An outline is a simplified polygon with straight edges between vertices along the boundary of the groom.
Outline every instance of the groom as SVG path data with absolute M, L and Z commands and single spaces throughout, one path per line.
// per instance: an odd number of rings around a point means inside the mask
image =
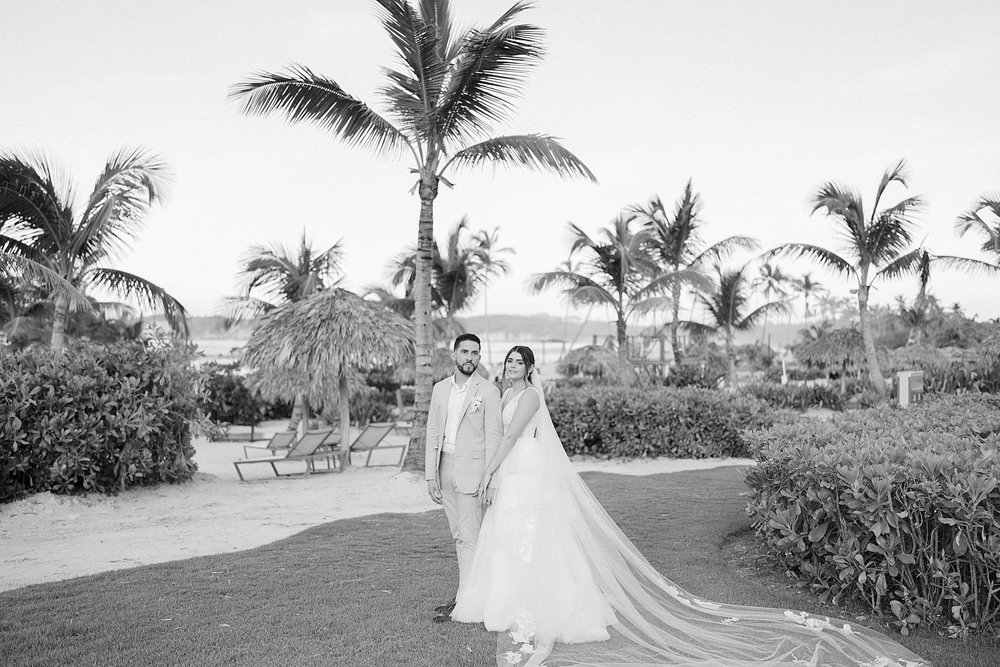
M 500 393 L 497 388 L 476 372 L 480 361 L 481 343 L 476 335 L 467 333 L 456 337 L 452 355 L 457 371 L 434 386 L 427 420 L 425 474 L 431 499 L 443 507 L 456 546 L 460 584 L 471 564 L 482 520 L 482 503 L 476 494 L 486 466 L 499 445 L 502 432 Z M 449 622 L 455 599 L 436 608 L 435 622 Z

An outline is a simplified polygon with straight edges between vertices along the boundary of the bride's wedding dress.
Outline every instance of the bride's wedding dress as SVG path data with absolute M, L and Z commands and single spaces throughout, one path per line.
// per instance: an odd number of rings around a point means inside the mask
M 579 665 L 617 667 L 647 665 L 730 667 L 749 665 L 793 665 L 869 667 L 925 667 L 931 664 L 879 633 L 832 618 L 788 610 L 727 605 L 698 599 L 655 571 L 610 518 L 574 470 L 558 438 L 537 383 L 523 391 L 536 391 L 543 402 L 495 473 L 498 489 L 492 507 L 486 512 L 472 565 L 459 590 L 452 620 L 483 624 L 498 635 L 497 665 Z M 511 396 L 503 410 L 503 428 L 509 427 L 521 395 Z

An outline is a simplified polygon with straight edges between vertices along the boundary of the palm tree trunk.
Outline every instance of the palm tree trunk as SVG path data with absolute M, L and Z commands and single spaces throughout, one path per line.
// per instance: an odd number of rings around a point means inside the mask
M 761 340 L 760 340 L 762 347 L 765 341 L 767 324 L 768 319 L 769 311 L 765 311 L 762 325 Z M 764 297 L 765 303 L 769 303 L 770 301 L 769 297 L 770 291 L 768 288 L 765 288 L 764 293 Z
M 425 431 L 433 380 L 432 360 L 433 352 L 433 334 L 431 316 L 431 291 L 433 228 L 433 206 L 438 190 L 438 179 L 434 174 L 422 176 L 419 187 L 420 205 L 414 286 L 415 354 L 416 359 L 415 386 L 415 410 L 411 441 L 404 465 L 404 470 L 420 470 L 424 467 Z
M 680 350 L 678 333 L 679 331 L 679 315 L 680 309 L 681 287 L 679 283 L 675 283 L 672 287 L 672 302 L 671 345 L 673 356 L 673 365 L 679 365 L 680 359 Z
M 308 432 L 311 418 L 308 399 L 302 396 L 301 403 L 300 420 L 298 424 L 298 437 L 301 438 Z
M 60 354 L 64 353 L 65 343 L 65 332 L 68 316 L 69 300 L 63 293 L 57 293 L 55 299 L 55 304 L 50 343 L 50 347 L 52 351 Z
M 727 383 L 729 388 L 735 387 L 735 369 L 736 365 L 735 360 L 734 335 L 731 327 L 726 327 L 725 332 L 725 339 L 727 363 Z
M 350 417 L 349 406 L 350 396 L 346 371 L 347 370 L 342 368 L 338 381 L 340 423 L 341 443 L 340 448 L 348 453 L 342 459 L 344 467 L 350 467 L 350 457 L 349 448 L 351 443 L 350 430 Z
M 301 393 L 297 393 L 294 398 L 292 414 L 286 430 L 298 430 L 299 426 L 303 421 L 303 417 L 305 410 L 305 403 L 304 394 Z
M 620 380 L 622 384 L 629 384 L 628 371 L 628 357 L 627 324 L 620 308 L 617 312 L 617 320 L 616 325 L 618 346 L 619 366 L 619 370 Z
M 858 291 L 859 319 L 865 348 L 871 384 L 879 394 L 879 402 L 885 401 L 886 385 L 878 360 L 868 310 L 868 287 L 865 283 L 867 275 L 866 271 L 862 273 L 862 281 Z

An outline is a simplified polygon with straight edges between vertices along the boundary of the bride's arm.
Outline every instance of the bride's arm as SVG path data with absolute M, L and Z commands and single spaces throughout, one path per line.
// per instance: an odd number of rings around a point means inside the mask
M 535 390 L 526 390 L 519 400 L 510 424 L 500 440 L 500 444 L 486 468 L 478 493 L 482 496 L 489 485 L 490 479 L 506 457 L 532 417 L 540 406 L 540 399 Z

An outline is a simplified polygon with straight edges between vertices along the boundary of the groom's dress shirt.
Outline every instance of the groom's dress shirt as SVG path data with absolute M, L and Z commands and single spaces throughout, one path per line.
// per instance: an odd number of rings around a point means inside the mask
M 450 390 L 443 442 L 442 447 L 442 452 L 448 454 L 454 454 L 456 437 L 461 415 L 461 408 L 470 385 L 471 378 L 466 380 L 465 384 L 459 385 L 455 380 L 455 376 L 452 374 L 451 381 L 451 390 Z

